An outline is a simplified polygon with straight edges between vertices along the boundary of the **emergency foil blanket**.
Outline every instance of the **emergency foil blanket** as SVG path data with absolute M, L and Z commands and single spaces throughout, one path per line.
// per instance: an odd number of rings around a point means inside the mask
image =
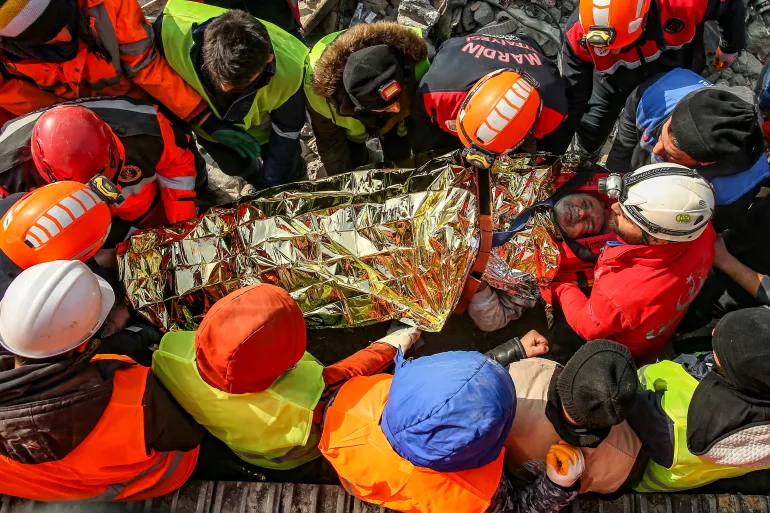
M 525 228 L 517 233 L 505 244 L 493 250 L 494 258 L 491 258 L 484 275 L 484 280 L 494 287 L 524 298 L 528 295 L 536 299 L 539 291 L 527 286 L 527 281 L 522 278 L 521 271 L 534 277 L 537 286 L 547 291 L 558 271 L 561 256 L 554 237 L 555 227 L 549 209 L 539 209 L 534 212 Z M 538 201 L 546 200 L 554 191 L 552 183 L 559 173 L 575 173 L 580 159 L 571 154 L 559 157 L 548 155 L 499 157 L 492 169 L 493 226 L 496 231 L 505 231 L 518 214 Z M 544 298 L 550 303 L 550 293 L 545 293 Z
M 213 208 L 194 221 L 164 228 L 138 232 L 118 249 L 119 271 L 131 305 L 151 322 L 167 330 L 195 330 L 212 304 L 236 289 L 262 282 L 280 286 L 289 291 L 304 313 L 309 328 L 361 326 L 396 318 L 428 331 L 440 331 L 453 310 L 478 251 L 478 224 L 476 199 L 461 168 L 450 158 L 437 159 L 416 170 L 356 171 L 313 182 L 297 183 L 261 191 L 257 197 L 231 206 Z
M 194 221 L 160 229 L 140 231 L 118 249 L 119 272 L 132 306 L 154 324 L 167 330 L 194 330 L 210 307 L 218 300 L 238 288 L 262 282 L 277 285 L 289 291 L 303 311 L 309 328 L 361 326 L 398 318 L 427 331 L 440 331 L 454 308 L 478 252 L 480 242 L 474 169 L 461 167 L 457 154 L 435 159 L 419 169 L 356 171 L 313 182 L 303 182 L 269 189 L 237 205 L 213 208 Z M 548 212 L 536 212 L 525 229 L 495 251 L 484 277 L 492 286 L 524 298 L 537 299 L 537 290 L 522 272 L 531 274 L 540 287 L 549 285 L 558 270 L 559 252 L 553 239 L 553 223 Z M 495 231 L 504 230 L 520 211 L 551 195 L 551 181 L 558 170 L 573 165 L 569 159 L 546 156 L 515 156 L 499 159 L 491 173 Z

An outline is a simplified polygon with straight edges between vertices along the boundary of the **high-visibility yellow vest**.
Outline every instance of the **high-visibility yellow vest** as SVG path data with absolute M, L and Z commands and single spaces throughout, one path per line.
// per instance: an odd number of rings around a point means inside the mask
M 347 137 L 352 141 L 359 143 L 365 142 L 369 136 L 367 129 L 358 119 L 340 115 L 332 102 L 314 92 L 312 88 L 312 75 L 319 59 L 324 52 L 344 30 L 326 35 L 314 45 L 306 62 L 304 81 L 304 90 L 307 102 L 314 111 L 332 121 L 335 125 L 345 128 Z M 418 83 L 428 70 L 430 65 L 426 59 L 415 65 L 415 78 Z M 411 28 L 421 35 L 422 31 L 418 28 Z
M 687 417 L 689 405 L 698 383 L 696 379 L 687 373 L 680 364 L 670 361 L 663 361 L 644 367 L 639 371 L 646 390 L 659 392 L 663 392 L 662 408 L 673 422 L 675 460 L 670 468 L 663 467 L 650 459 L 641 478 L 634 488 L 638 492 L 656 493 L 681 491 L 706 485 L 716 480 L 740 476 L 756 469 L 726 466 L 712 463 L 692 454 L 687 447 Z
M 260 20 L 267 28 L 272 44 L 276 65 L 275 75 L 268 85 L 259 89 L 248 113 L 238 125 L 251 134 L 261 145 L 269 141 L 271 127 L 269 113 L 281 106 L 302 87 L 305 63 L 308 53 L 307 47 L 295 37 L 269 22 Z M 183 0 L 169 0 L 164 9 L 161 31 L 162 41 L 166 59 L 174 70 L 205 99 L 215 115 L 221 119 L 223 114 L 218 112 L 208 96 L 195 68 L 190 55 L 193 45 L 192 32 L 193 24 L 199 25 L 226 12 L 226 9 L 202 3 Z
M 194 340 L 196 332 L 173 332 L 165 335 L 153 357 L 152 370 L 164 386 L 193 418 L 226 444 L 244 461 L 258 466 L 283 470 L 296 467 L 320 456 L 317 446 L 321 431 L 312 425 L 313 412 L 324 390 L 323 367 L 307 352 L 294 368 L 275 381 L 267 390 L 257 393 L 231 394 L 208 385 L 200 376 L 195 359 Z

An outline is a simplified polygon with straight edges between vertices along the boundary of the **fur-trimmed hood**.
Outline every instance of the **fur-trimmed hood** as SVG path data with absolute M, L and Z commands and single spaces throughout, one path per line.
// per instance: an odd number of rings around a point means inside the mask
M 348 59 L 351 54 L 366 47 L 385 44 L 399 51 L 407 58 L 414 62 L 419 62 L 427 58 L 427 43 L 413 30 L 393 22 L 378 22 L 371 24 L 364 24 L 358 25 L 340 34 L 322 54 L 313 70 L 312 85 L 314 92 L 325 98 L 334 98 L 337 88 L 342 86 L 343 72 Z

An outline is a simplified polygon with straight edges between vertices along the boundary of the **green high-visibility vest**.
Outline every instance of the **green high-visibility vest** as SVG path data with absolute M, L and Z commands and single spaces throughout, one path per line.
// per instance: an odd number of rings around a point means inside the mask
M 662 408 L 673 422 L 674 444 L 674 459 L 671 468 L 666 468 L 650 460 L 640 480 L 634 487 L 635 491 L 648 493 L 675 492 L 700 487 L 720 479 L 740 476 L 757 469 L 734 467 L 711 463 L 692 454 L 687 447 L 687 416 L 689 405 L 698 383 L 680 364 L 670 361 L 661 362 L 643 367 L 639 372 L 645 389 L 650 391 L 663 392 Z
M 330 120 L 338 126 L 345 128 L 348 139 L 360 143 L 365 142 L 369 136 L 367 129 L 360 121 L 355 118 L 340 115 L 335 105 L 329 100 L 315 93 L 312 87 L 312 75 L 318 61 L 323 53 L 344 30 L 326 35 L 314 45 L 306 62 L 304 81 L 304 89 L 306 100 L 314 111 Z M 430 62 L 426 59 L 415 66 L 415 78 L 418 83 L 427 72 L 430 66 Z M 420 28 L 409 27 L 413 30 L 422 35 Z
M 283 470 L 294 468 L 320 456 L 317 446 L 320 439 L 320 430 L 313 426 L 313 412 L 324 390 L 323 368 L 310 353 L 305 353 L 294 369 L 281 376 L 267 390 L 257 393 L 231 394 L 212 387 L 201 378 L 196 364 L 194 346 L 195 332 L 173 332 L 165 335 L 153 357 L 152 371 L 185 410 L 200 424 L 230 447 L 236 455 L 248 463 L 262 467 Z
M 249 112 L 238 126 L 249 132 L 261 144 L 268 143 L 271 130 L 269 113 L 281 106 L 302 87 L 305 62 L 308 55 L 308 49 L 301 41 L 271 23 L 260 20 L 267 28 L 273 48 L 276 65 L 276 72 L 269 84 L 258 90 Z M 165 7 L 161 30 L 163 47 L 167 61 L 178 74 L 204 98 L 216 116 L 222 118 L 206 93 L 191 58 L 191 51 L 193 47 L 192 30 L 194 24 L 199 25 L 228 11 L 212 5 L 184 0 L 169 0 Z

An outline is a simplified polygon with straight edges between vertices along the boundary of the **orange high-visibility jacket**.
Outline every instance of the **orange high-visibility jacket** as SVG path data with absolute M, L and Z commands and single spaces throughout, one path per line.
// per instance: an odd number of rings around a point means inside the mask
M 4 67 L 3 74 L 0 78 L 0 107 L 19 116 L 64 100 L 95 96 L 113 96 L 126 95 L 138 98 L 147 98 L 148 93 L 162 103 L 180 118 L 188 120 L 202 111 L 206 105 L 197 92 L 188 85 L 159 54 L 155 46 L 152 28 L 144 17 L 137 0 L 78 0 L 81 10 L 88 18 L 93 31 L 110 54 L 111 60 L 106 61 L 88 50 L 82 41 L 75 59 L 61 63 L 50 63 L 28 58 L 20 58 L 0 51 L 0 61 Z
M 477 469 L 458 472 L 439 472 L 415 466 L 397 454 L 390 445 L 379 424 L 388 396 L 393 376 L 381 375 L 354 378 L 343 386 L 327 410 L 319 449 L 335 468 L 346 490 L 361 500 L 395 510 L 413 513 L 446 512 L 483 513 L 488 507 L 500 483 L 503 467 L 504 450 L 495 461 Z
M 62 501 L 92 499 L 103 501 L 137 501 L 169 494 L 184 484 L 191 474 L 197 461 L 199 449 L 187 452 L 158 452 L 146 447 L 144 436 L 144 420 L 143 401 L 149 368 L 135 365 L 115 371 L 111 400 L 92 432 L 69 454 L 61 460 L 36 464 L 24 464 L 0 455 L 0 493 L 41 501 Z

